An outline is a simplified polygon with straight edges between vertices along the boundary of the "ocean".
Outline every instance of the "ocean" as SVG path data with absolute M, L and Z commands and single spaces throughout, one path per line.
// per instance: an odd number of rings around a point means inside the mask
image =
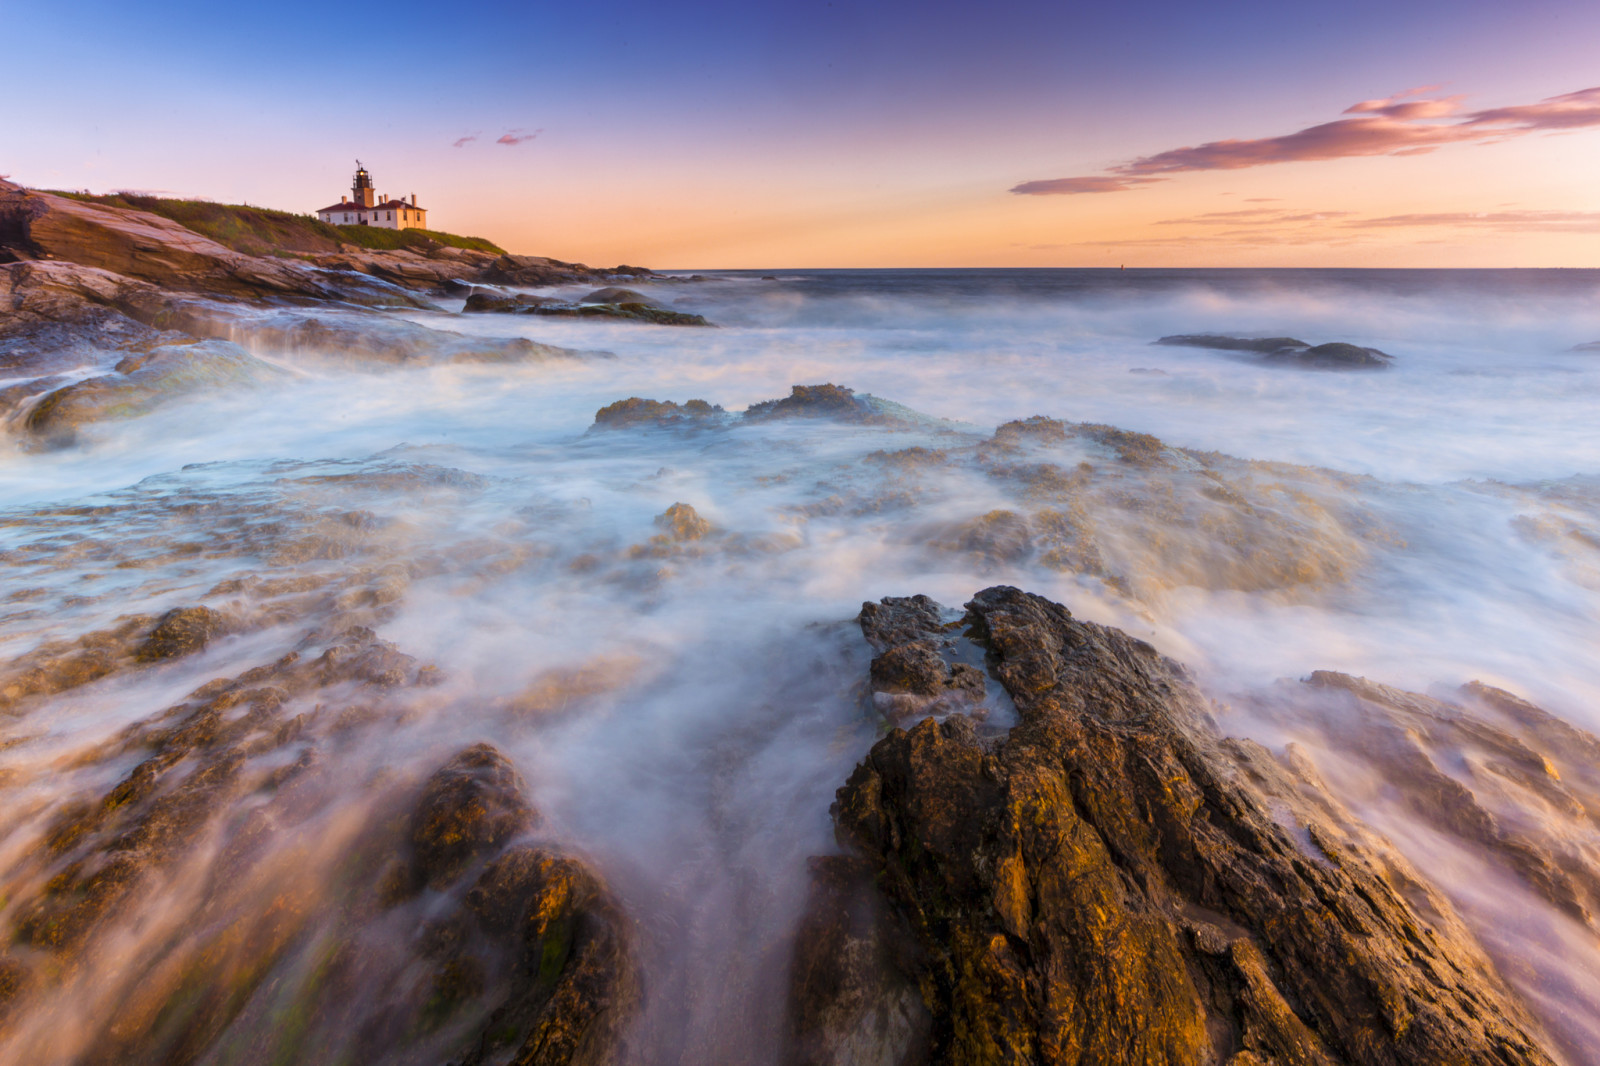
M 177 958 L 200 957 L 218 927 L 289 898 L 301 916 L 255 969 L 230 969 L 238 999 L 197 1061 L 267 1061 L 289 1041 L 281 1015 L 330 949 L 357 836 L 402 782 L 417 780 L 465 744 L 491 742 L 521 769 L 544 836 L 588 857 L 635 920 L 645 1002 L 633 1040 L 654 1061 L 777 1061 L 789 946 L 807 890 L 807 857 L 832 851 L 832 796 L 885 728 L 864 688 L 870 653 L 852 622 L 864 601 L 922 593 L 955 610 L 985 586 L 1012 584 L 1139 637 L 1184 665 L 1215 703 L 1219 728 L 1278 750 L 1326 746 L 1281 687 L 1323 669 L 1434 695 L 1476 680 L 1516 694 L 1583 729 L 1600 732 L 1600 349 L 1600 270 L 801 270 L 771 269 L 636 286 L 716 330 L 526 316 L 459 315 L 460 300 L 401 314 L 439 330 L 530 339 L 608 355 L 532 363 L 372 368 L 260 351 L 286 371 L 276 384 L 200 393 L 129 419 L 90 426 L 68 450 L 0 450 L 0 659 L 26 665 L 175 606 L 210 605 L 227 627 L 198 654 L 33 695 L 26 713 L 0 712 L 0 918 L 53 874 L 40 849 L 74 805 L 117 785 L 145 756 L 121 740 L 198 689 L 359 625 L 432 670 L 429 684 L 378 697 L 351 685 L 285 697 L 305 732 L 246 766 L 267 775 L 316 754 L 318 797 L 291 817 L 275 810 L 270 789 L 240 789 L 114 923 L 99 966 L 71 973 L 0 1031 L 0 1060 L 65 1063 L 85 1054 L 106 1018 L 136 1016 Z M 1524 887 L 1484 878 L 1482 860 L 1427 829 L 1359 762 L 1331 753 L 1319 767 L 1344 800 L 1437 881 L 1567 1048 L 1600 1047 L 1600 950 L 1582 925 Z M 1178 333 L 1349 342 L 1393 357 L 1383 370 L 1313 371 L 1248 352 L 1152 343 Z M 749 406 L 827 382 L 873 398 L 855 417 L 740 418 Z M 722 407 L 708 419 L 597 428 L 596 411 L 629 397 Z M 271 818 L 265 858 L 236 874 L 226 845 L 253 818 Z M 365 998 L 414 996 L 374 945 Z M 332 1062 L 353 1031 L 316 1018 L 306 1023 Z

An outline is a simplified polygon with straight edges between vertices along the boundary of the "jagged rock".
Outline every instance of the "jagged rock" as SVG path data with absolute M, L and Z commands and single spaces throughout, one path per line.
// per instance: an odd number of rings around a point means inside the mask
M 699 399 L 691 399 L 681 404 L 671 401 L 661 401 L 633 397 L 611 403 L 596 412 L 593 429 L 618 429 L 641 425 L 656 425 L 672 427 L 714 424 L 724 420 L 725 413 L 722 407 Z
M 949 650 L 957 643 L 952 633 L 953 624 L 941 621 L 937 605 L 924 596 L 905 598 L 887 598 L 878 604 L 864 604 L 858 621 L 869 643 L 879 652 L 870 663 L 869 675 L 874 705 L 892 725 L 923 716 L 975 710 L 984 702 L 986 688 L 982 672 L 970 664 L 954 661 Z
M 1381 369 L 1392 365 L 1393 357 L 1377 349 L 1361 347 L 1343 342 L 1332 342 L 1313 346 L 1303 341 L 1289 337 L 1249 338 L 1210 334 L 1165 336 L 1153 343 L 1162 345 L 1197 347 L 1228 351 L 1248 352 L 1264 355 L 1269 362 L 1285 363 L 1312 369 Z
M 764 401 L 750 406 L 745 413 L 746 419 L 758 419 L 788 417 L 822 417 L 850 421 L 866 421 L 877 413 L 865 398 L 857 396 L 852 389 L 829 383 L 815 386 L 794 385 L 788 397 Z
M 1538 1029 L 1443 901 L 1391 854 L 1379 861 L 1304 805 L 1291 809 L 1315 845 L 1303 847 L 1272 814 L 1273 798 L 1253 790 L 1236 749 L 1217 737 L 1205 702 L 1177 665 L 1117 630 L 1077 621 L 1060 605 L 1005 586 L 976 595 L 962 620 L 1016 707 L 1021 722 L 1002 740 L 987 743 L 966 715 L 927 720 L 881 739 L 840 792 L 833 814 L 841 845 L 865 860 L 892 916 L 910 930 L 917 951 L 891 959 L 891 972 L 853 986 L 873 989 L 915 983 L 932 1019 L 925 1042 L 913 1031 L 876 1061 L 1096 1063 L 1551 1063 Z M 818 1011 L 796 1001 L 793 1061 L 844 1062 L 806 1049 L 849 1047 L 842 1034 L 867 1030 L 892 1008 L 864 996 L 847 1010 Z M 863 612 L 863 629 L 876 644 L 917 626 L 881 624 L 881 612 Z
M 510 762 L 489 744 L 479 744 L 460 752 L 430 777 L 411 819 L 410 841 L 416 855 L 414 869 L 417 880 L 438 890 L 460 876 L 474 860 L 500 849 L 507 841 L 537 821 L 537 815 L 525 797 L 525 785 Z

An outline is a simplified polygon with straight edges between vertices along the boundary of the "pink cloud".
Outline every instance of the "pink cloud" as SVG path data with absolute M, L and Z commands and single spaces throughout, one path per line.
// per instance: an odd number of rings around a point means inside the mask
M 469 143 L 479 140 L 480 134 L 474 133 L 475 134 L 466 135 L 453 142 L 453 147 L 460 149 Z
M 1162 179 L 1149 178 L 1113 176 L 1090 176 L 1025 182 L 1012 188 L 1010 192 L 1025 195 L 1073 194 L 1115 192 L 1121 191 Z
M 1520 210 L 1516 211 L 1419 213 L 1379 217 L 1346 222 L 1345 226 L 1352 228 L 1395 228 L 1433 226 L 1484 228 L 1523 232 L 1565 232 L 1588 233 L 1600 232 L 1600 212 Z
M 1364 101 L 1347 108 L 1345 117 L 1275 137 L 1248 140 L 1228 139 L 1159 152 L 1110 169 L 1103 175 L 1031 181 L 1015 186 L 1009 191 L 1027 196 L 1120 191 L 1189 171 L 1242 169 L 1279 163 L 1317 161 L 1364 156 L 1425 154 L 1447 144 L 1498 141 L 1541 131 L 1600 127 L 1600 86 L 1542 100 L 1538 103 L 1462 114 L 1460 97 L 1406 99 L 1433 89 L 1416 89 L 1391 97 Z
M 542 129 L 529 132 L 522 129 L 515 129 L 505 133 L 498 138 L 495 143 L 501 145 L 514 146 L 533 140 L 541 133 Z

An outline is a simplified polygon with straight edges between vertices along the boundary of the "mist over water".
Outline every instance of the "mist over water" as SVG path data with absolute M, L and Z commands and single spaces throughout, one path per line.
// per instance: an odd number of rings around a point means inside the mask
M 307 714 L 304 737 L 246 765 L 263 776 L 316 749 L 315 800 L 292 817 L 280 813 L 247 875 L 224 876 L 228 840 L 266 794 L 240 793 L 116 924 L 115 965 L 66 974 L 0 1036 L 0 1060 L 66 1063 L 84 1055 L 109 1016 L 137 1014 L 139 987 L 235 916 L 299 892 L 270 973 L 240 980 L 242 1006 L 199 1061 L 271 1061 L 280 1003 L 336 934 L 335 901 L 359 825 L 465 745 L 488 740 L 519 766 L 542 820 L 535 834 L 592 859 L 636 924 L 646 1004 L 632 1044 L 642 1061 L 775 1061 L 780 1040 L 788 944 L 807 889 L 805 858 L 832 848 L 828 803 L 884 727 L 863 686 L 870 654 L 852 621 L 864 600 L 923 592 L 953 608 L 989 584 L 1014 584 L 1153 642 L 1228 705 L 1222 728 L 1275 747 L 1321 735 L 1273 686 L 1326 668 L 1425 693 L 1479 680 L 1522 696 L 1584 729 L 1600 730 L 1600 358 L 1573 346 L 1600 339 L 1600 271 L 773 271 L 652 287 L 650 294 L 722 325 L 709 331 L 519 316 L 410 312 L 423 325 L 611 353 L 580 361 L 362 371 L 260 351 L 287 371 L 275 384 L 184 399 L 139 419 L 89 426 L 77 448 L 43 453 L 0 444 L 0 658 L 19 661 L 138 616 L 204 603 L 228 618 L 228 632 L 195 655 L 0 706 L 0 919 L 56 873 L 42 844 L 73 803 L 109 790 L 139 761 L 117 738 L 200 688 L 363 625 L 437 674 L 379 697 L 355 686 L 288 694 L 285 715 Z M 1443 886 L 1482 930 L 1522 912 L 1532 961 L 1512 979 L 1575 1048 L 1600 1019 L 1600 954 L 1525 890 L 1486 894 L 1474 863 L 1385 805 L 1384 789 L 1341 755 L 1325 760 L 1330 780 L 1420 866 L 1459 871 Z M 898 403 L 913 414 L 873 424 L 797 418 L 690 428 L 591 429 L 596 410 L 618 399 L 706 400 L 732 411 L 826 381 Z M 1376 347 L 1396 357 L 1385 372 L 1312 372 L 1221 351 L 1151 345 L 1177 332 L 1286 336 Z M 996 442 L 997 426 L 1036 415 L 1153 435 L 1171 448 L 1152 459 L 1116 435 L 1042 433 Z M 667 512 L 681 502 L 709 524 L 684 533 Z M 400 995 L 373 975 L 369 996 Z

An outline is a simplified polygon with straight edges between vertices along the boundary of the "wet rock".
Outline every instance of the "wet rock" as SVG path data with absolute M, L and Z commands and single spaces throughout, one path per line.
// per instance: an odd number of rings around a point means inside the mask
M 525 784 L 510 762 L 489 744 L 478 744 L 457 754 L 430 777 L 412 816 L 409 838 L 415 853 L 414 873 L 418 881 L 438 890 L 459 877 L 476 860 L 501 848 L 507 841 L 535 823 L 538 817 L 525 797 Z
M 552 298 L 525 294 L 500 294 L 474 290 L 467 296 L 463 313 L 529 313 L 535 308 L 559 305 L 560 302 Z
M 474 1048 L 461 1061 L 463 1066 L 508 1062 L 530 1066 L 559 1066 L 613 1062 L 625 1027 L 640 999 L 630 951 L 629 923 L 604 885 L 580 860 L 539 849 L 515 847 L 488 867 L 467 897 L 467 904 L 493 936 L 506 938 L 517 947 L 517 960 L 510 994 L 490 1016 Z
M 531 309 L 531 313 L 547 316 L 588 318 L 607 318 L 646 322 L 659 325 L 709 327 L 713 325 L 701 315 L 669 310 L 651 303 L 630 302 L 621 304 L 585 303 L 570 305 L 552 304 Z
M 1385 369 L 1393 363 L 1393 357 L 1379 350 L 1341 342 L 1333 342 L 1310 347 L 1303 351 L 1276 353 L 1269 358 L 1275 361 L 1291 362 L 1295 365 L 1318 369 Z
M 877 603 L 864 603 L 858 621 L 869 643 L 879 652 L 870 663 L 869 676 L 874 706 L 890 722 L 897 725 L 917 717 L 965 711 L 976 713 L 985 698 L 984 674 L 971 664 L 954 661 L 951 650 L 957 644 L 952 624 L 941 621 L 938 606 L 925 596 L 905 598 L 888 597 Z
M 134 658 L 141 662 L 150 662 L 178 657 L 200 651 L 214 637 L 223 631 L 224 619 L 216 610 L 202 606 L 173 609 L 164 614 L 143 644 L 134 653 Z
M 208 340 L 158 346 L 147 352 L 129 356 L 117 364 L 113 372 L 68 384 L 46 394 L 28 413 L 23 425 L 36 442 L 53 447 L 74 443 L 78 431 L 86 425 L 107 420 L 142 416 L 162 405 L 198 392 L 260 385 L 283 378 L 282 372 L 226 341 Z
M 754 403 L 743 413 L 747 421 L 759 421 L 780 418 L 824 418 L 848 422 L 886 424 L 902 421 L 901 411 L 910 416 L 910 411 L 869 395 L 855 393 L 852 389 L 829 383 L 811 386 L 794 385 L 788 397 Z
M 991 567 L 1020 562 L 1032 555 L 1034 546 L 1028 520 L 1023 516 L 1007 509 L 996 509 L 951 529 L 949 537 L 937 543 L 943 549 L 972 555 L 982 566 Z
M 1414 693 L 1332 671 L 1314 671 L 1303 684 L 1304 693 L 1286 692 L 1322 730 L 1325 751 L 1346 750 L 1383 775 L 1385 791 L 1399 797 L 1411 812 L 1440 834 L 1459 840 L 1476 854 L 1492 856 L 1536 895 L 1595 932 L 1600 934 L 1600 867 L 1581 843 L 1600 823 L 1600 740 L 1511 694 L 1475 681 L 1461 688 L 1453 701 Z
M 1306 342 L 1289 337 L 1246 338 L 1213 334 L 1195 334 L 1191 335 L 1173 335 L 1160 338 L 1155 343 L 1159 345 L 1197 347 L 1231 351 L 1241 351 L 1267 355 L 1308 349 L 1310 345 Z
M 847 1063 L 862 1066 L 919 1066 L 925 1062 L 932 1020 L 913 979 L 919 951 L 908 926 L 886 911 L 872 883 L 872 868 L 860 860 L 844 856 L 825 856 L 810 860 L 811 893 L 795 939 L 795 955 L 790 978 L 788 1035 L 783 1061 L 794 1066 L 824 1066 Z
M 290 313 L 248 314 L 217 305 L 185 304 L 167 311 L 157 322 L 163 327 L 179 329 L 194 336 L 213 337 L 245 345 L 260 351 L 314 361 L 365 366 L 538 361 L 553 358 L 571 358 L 594 355 L 520 338 L 474 337 L 368 311 L 327 312 L 314 317 Z
M 612 286 L 598 289 L 580 298 L 579 304 L 611 304 L 615 305 L 638 304 L 650 306 L 657 305 L 657 301 L 636 290 Z
M 1216 736 L 1207 705 L 1176 664 L 1116 630 L 1077 621 L 1057 603 L 999 586 L 975 596 L 963 621 L 1016 706 L 1021 721 L 1003 741 L 986 742 L 966 715 L 928 720 L 880 740 L 839 793 L 833 816 L 841 845 L 867 863 L 889 913 L 908 927 L 917 949 L 888 958 L 864 989 L 917 987 L 932 1019 L 924 1043 L 878 1061 L 916 1055 L 951 1063 L 1034 1062 L 1552 1063 L 1534 1023 L 1457 921 L 1424 919 L 1410 900 L 1426 900 L 1427 913 L 1447 916 L 1451 908 L 1391 856 L 1381 864 L 1307 805 L 1293 810 L 1316 846 L 1301 846 L 1272 814 L 1273 798 L 1254 790 L 1236 750 Z M 841 1012 L 795 1010 L 798 1047 L 834 1049 L 894 1009 L 877 990 Z M 848 1062 L 838 1052 L 805 1061 Z M 893 628 L 872 623 L 877 640 Z
M 794 385 L 789 397 L 765 401 L 750 406 L 744 416 L 750 419 L 784 417 L 823 417 L 854 421 L 864 420 L 874 412 L 864 400 L 855 395 L 854 390 L 829 383 L 812 386 Z
M 595 429 L 617 429 L 643 425 L 678 427 L 717 424 L 726 418 L 722 407 L 700 399 L 691 399 L 681 404 L 671 401 L 661 401 L 633 397 L 611 403 L 596 412 L 594 423 Z
M 655 524 L 664 530 L 673 541 L 680 542 L 699 540 L 708 535 L 713 529 L 711 523 L 699 515 L 697 511 L 689 504 L 679 502 L 672 505 L 661 515 L 655 519 Z
M 588 267 L 583 264 L 566 262 L 545 257 L 506 255 L 497 259 L 486 268 L 479 280 L 498 284 L 533 288 L 587 281 L 594 283 L 618 276 L 653 278 L 658 276 L 647 268 L 623 265 L 610 269 Z
M 1379 350 L 1341 342 L 1332 342 L 1314 346 L 1291 337 L 1249 338 L 1210 334 L 1164 336 L 1154 343 L 1162 345 L 1197 347 L 1228 351 L 1256 353 L 1265 356 L 1267 361 L 1314 369 L 1381 369 L 1392 365 L 1393 357 Z

